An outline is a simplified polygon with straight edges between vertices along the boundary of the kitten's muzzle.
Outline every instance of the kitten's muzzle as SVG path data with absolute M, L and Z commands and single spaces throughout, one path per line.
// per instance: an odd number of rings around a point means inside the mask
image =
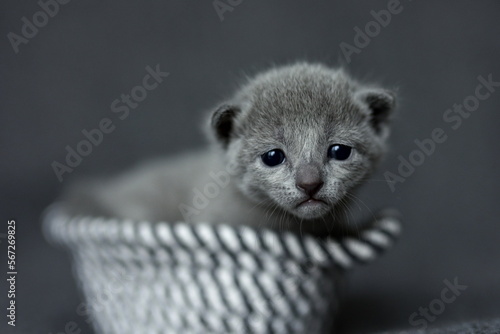
M 312 198 L 316 194 L 317 194 L 324 184 L 321 173 L 319 169 L 316 165 L 312 164 L 306 164 L 299 167 L 296 176 L 296 187 L 301 191 L 307 195 Z

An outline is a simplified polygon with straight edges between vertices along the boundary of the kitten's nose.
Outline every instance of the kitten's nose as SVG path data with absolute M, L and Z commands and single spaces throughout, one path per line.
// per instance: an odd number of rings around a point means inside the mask
M 312 165 L 306 165 L 300 167 L 297 172 L 296 179 L 296 187 L 308 195 L 312 197 L 314 195 L 320 190 L 324 183 L 321 176 L 320 172 L 318 168 Z
M 296 185 L 298 189 L 302 191 L 308 195 L 312 197 L 313 196 L 320 190 L 324 183 L 325 182 L 320 181 L 319 182 L 307 183 L 297 183 Z

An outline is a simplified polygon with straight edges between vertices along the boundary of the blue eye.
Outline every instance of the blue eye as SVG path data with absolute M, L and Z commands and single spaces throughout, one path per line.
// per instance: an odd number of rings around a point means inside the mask
M 285 160 L 285 155 L 283 151 L 279 149 L 274 149 L 263 154 L 261 157 L 262 160 L 265 165 L 272 167 L 282 164 Z
M 352 147 L 346 145 L 338 144 L 333 144 L 328 150 L 328 157 L 332 159 L 338 160 L 340 161 L 348 159 L 350 156 L 352 151 Z

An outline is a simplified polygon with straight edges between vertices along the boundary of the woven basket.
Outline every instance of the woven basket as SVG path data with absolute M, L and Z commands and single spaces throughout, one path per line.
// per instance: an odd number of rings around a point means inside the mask
M 218 224 L 155 223 L 85 217 L 67 217 L 56 207 L 52 207 L 45 217 L 44 228 L 47 239 L 53 243 L 68 248 L 73 256 L 75 272 L 87 302 L 76 311 L 83 316 L 90 314 L 96 332 L 109 334 L 200 333 L 329 333 L 333 325 L 333 319 L 337 305 L 336 284 L 339 272 L 348 268 L 356 261 L 367 261 L 376 257 L 376 251 L 387 247 L 398 229 L 394 222 L 385 222 L 381 229 L 367 231 L 360 240 L 353 239 L 321 241 L 312 237 L 237 226 Z

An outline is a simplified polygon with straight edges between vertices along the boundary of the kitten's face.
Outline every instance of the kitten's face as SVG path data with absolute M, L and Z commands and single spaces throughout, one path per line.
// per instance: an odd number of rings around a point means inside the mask
M 259 136 L 252 136 L 242 141 L 238 162 L 246 164 L 241 170 L 239 188 L 251 198 L 266 203 L 273 203 L 285 210 L 301 218 L 316 218 L 326 215 L 346 194 L 353 187 L 372 171 L 374 162 L 366 152 L 368 144 L 359 134 L 366 130 L 362 127 L 339 123 L 328 125 L 328 122 L 312 122 L 306 126 L 305 122 L 300 122 L 300 129 L 293 125 L 297 119 L 284 120 L 286 125 L 277 129 L 282 134 L 277 134 L 261 132 Z
M 232 114 L 231 126 L 224 128 L 228 131 L 227 150 L 229 158 L 237 168 L 237 185 L 248 197 L 271 208 L 276 206 L 300 218 L 307 219 L 319 218 L 330 213 L 338 202 L 347 196 L 349 191 L 371 172 L 383 152 L 386 130 L 374 115 L 373 102 L 377 102 L 376 108 L 385 107 L 378 98 L 392 98 L 379 92 L 367 96 L 357 91 L 345 76 L 325 68 L 303 66 L 284 69 L 259 77 L 243 91 L 238 111 Z

